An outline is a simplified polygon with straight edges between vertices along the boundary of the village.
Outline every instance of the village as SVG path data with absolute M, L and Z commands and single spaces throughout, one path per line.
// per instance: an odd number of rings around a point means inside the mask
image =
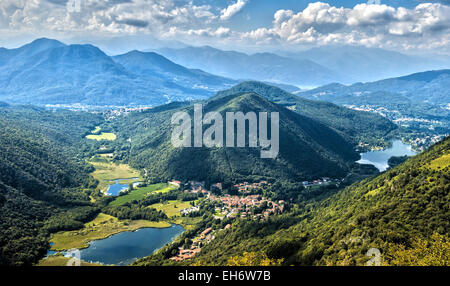
M 220 220 L 241 218 L 241 219 L 264 220 L 268 219 L 270 215 L 283 213 L 285 210 L 285 202 L 281 200 L 277 202 L 270 201 L 259 194 L 254 194 L 256 191 L 261 190 L 266 186 L 270 186 L 270 183 L 263 181 L 252 183 L 246 182 L 234 185 L 232 188 L 238 192 L 241 196 L 228 194 L 222 195 L 213 194 L 213 191 L 222 191 L 223 187 L 222 183 L 217 183 L 210 186 L 210 190 L 206 190 L 204 182 L 191 181 L 187 183 L 188 188 L 183 192 L 190 193 L 201 194 L 207 201 L 216 204 L 215 213 L 213 217 Z M 231 224 L 227 224 L 224 228 L 215 230 L 210 227 L 206 229 L 198 236 L 194 238 L 188 248 L 180 247 L 177 254 L 169 259 L 179 262 L 192 258 L 201 251 L 202 247 L 214 240 L 216 233 L 231 228 Z M 200 206 L 192 206 L 188 208 L 180 210 L 180 215 L 188 215 L 191 213 L 200 211 Z M 182 183 L 179 181 L 172 181 L 168 183 L 179 187 Z

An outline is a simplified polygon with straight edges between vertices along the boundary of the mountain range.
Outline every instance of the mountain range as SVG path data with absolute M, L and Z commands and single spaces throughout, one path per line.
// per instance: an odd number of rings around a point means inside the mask
M 300 86 L 315 86 L 331 82 L 344 80 L 344 77 L 323 65 L 318 64 L 308 59 L 294 59 L 277 55 L 272 53 L 258 53 L 250 55 L 244 53 L 233 51 L 224 51 L 207 46 L 203 47 L 189 47 L 178 49 L 163 48 L 157 51 L 159 53 L 174 61 L 191 68 L 198 68 L 219 75 L 241 80 L 247 80 L 251 79 L 261 81 L 276 82 Z
M 450 69 L 417 73 L 406 76 L 365 83 L 358 83 L 348 86 L 336 83 L 327 85 L 314 89 L 297 93 L 296 95 L 309 99 L 318 100 L 322 100 L 345 106 L 352 106 L 361 109 L 376 111 L 383 114 L 389 118 L 401 122 L 410 122 L 416 120 L 421 121 L 425 120 L 431 124 L 428 128 L 441 128 L 444 134 L 449 131 L 448 126 L 450 115 L 449 105 L 450 101 Z
M 361 82 L 373 81 L 400 76 L 433 69 L 442 69 L 450 67 L 450 62 L 448 58 L 440 58 L 436 56 L 416 56 L 403 54 L 399 52 L 377 48 L 369 48 L 361 46 L 354 46 L 348 45 L 342 46 L 331 45 L 327 46 L 316 47 L 302 52 L 282 52 L 279 54 L 296 59 L 307 59 L 313 61 L 330 69 L 338 72 L 347 78 L 343 81 L 334 80 L 346 84 Z
M 131 52 L 121 56 L 109 57 L 99 49 L 91 45 L 67 45 L 55 40 L 39 39 L 17 49 L 0 49 L 0 100 L 15 103 L 46 104 L 74 104 L 119 106 L 124 105 L 158 105 L 172 101 L 205 98 L 210 96 L 218 90 L 228 87 L 236 83 L 235 81 L 216 76 L 197 70 L 189 70 L 173 63 L 161 56 L 151 53 Z
M 277 82 L 303 87 L 319 86 L 335 82 L 349 84 L 361 81 L 370 81 L 399 76 L 421 71 L 449 67 L 449 59 L 441 59 L 407 55 L 397 52 L 380 49 L 350 46 L 324 46 L 300 52 L 289 52 L 281 51 L 274 53 L 261 53 L 249 54 L 233 51 L 224 51 L 208 46 L 198 47 L 168 48 L 156 50 L 161 54 L 178 63 L 191 68 L 199 68 L 208 72 L 236 79 L 251 79 L 260 81 Z

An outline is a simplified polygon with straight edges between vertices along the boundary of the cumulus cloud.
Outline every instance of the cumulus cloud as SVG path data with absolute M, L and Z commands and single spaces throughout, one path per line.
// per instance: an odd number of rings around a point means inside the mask
M 450 7 L 439 3 L 423 3 L 412 9 L 407 9 L 402 7 L 396 8 L 384 5 L 359 4 L 352 8 L 335 7 L 325 3 L 318 2 L 309 4 L 303 11 L 296 13 L 290 10 L 280 10 L 275 13 L 272 28 L 260 29 L 241 34 L 241 38 L 256 41 L 269 38 L 276 39 L 281 43 L 290 45 L 303 44 L 357 44 L 369 46 L 406 49 L 423 48 L 427 47 L 434 48 L 438 47 L 445 48 L 449 46 L 450 40 L 449 34 L 450 28 Z
M 238 1 L 230 5 L 221 11 L 220 19 L 225 21 L 230 19 L 239 12 L 243 9 L 248 2 L 248 0 L 238 0 Z
M 66 7 L 67 0 L 1 0 L 0 5 L 0 29 L 19 30 L 26 30 L 65 31 L 69 32 L 78 31 L 87 31 L 113 33 L 134 33 L 140 31 L 156 32 L 165 33 L 164 29 L 173 26 L 183 26 L 191 28 L 209 23 L 219 17 L 211 11 L 211 5 L 195 5 L 191 2 L 180 4 L 180 1 L 172 0 L 107 0 L 103 1 L 91 0 L 81 0 L 81 12 L 68 11 Z
M 396 8 L 386 5 L 359 4 L 351 8 L 338 7 L 322 2 L 310 3 L 303 11 L 281 10 L 274 12 L 273 22 L 263 27 L 244 32 L 231 29 L 223 22 L 229 20 L 246 6 L 249 0 L 234 0 L 232 4 L 222 9 L 209 5 L 195 5 L 193 1 L 169 0 L 81 0 L 81 13 L 69 13 L 66 8 L 67 0 L 0 0 L 0 36 L 24 33 L 30 34 L 41 31 L 83 35 L 116 35 L 147 34 L 157 38 L 226 46 L 259 46 L 272 45 L 294 47 L 301 45 L 350 44 L 403 50 L 418 49 L 439 49 L 447 53 L 450 46 L 450 6 L 442 4 L 446 1 L 435 1 L 423 3 L 419 0 L 417 6 L 409 9 L 401 7 Z

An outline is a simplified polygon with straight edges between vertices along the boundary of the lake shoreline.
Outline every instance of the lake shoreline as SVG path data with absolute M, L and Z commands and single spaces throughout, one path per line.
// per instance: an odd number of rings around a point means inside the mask
M 390 142 L 390 147 L 386 148 L 382 150 L 374 150 L 360 153 L 360 159 L 355 163 L 362 164 L 367 164 L 375 166 L 381 173 L 389 169 L 388 160 L 392 157 L 405 156 L 413 156 L 418 154 L 412 149 L 411 145 L 405 143 L 400 139 L 395 139 Z
M 50 240 L 53 244 L 49 251 L 66 251 L 70 249 L 84 249 L 89 247 L 89 243 L 96 240 L 106 239 L 114 235 L 126 232 L 133 232 L 145 228 L 163 229 L 172 227 L 172 223 L 165 221 L 153 222 L 155 221 L 137 220 L 134 221 L 130 220 L 124 220 L 122 221 L 104 214 L 100 214 L 97 218 L 90 222 L 85 224 L 85 228 L 71 231 L 60 232 L 53 234 Z M 97 229 L 88 229 L 91 223 L 98 223 Z M 105 216 L 105 218 L 101 218 L 100 222 L 97 222 L 100 216 Z M 110 225 L 101 222 L 108 220 Z M 109 220 L 113 219 L 113 221 Z

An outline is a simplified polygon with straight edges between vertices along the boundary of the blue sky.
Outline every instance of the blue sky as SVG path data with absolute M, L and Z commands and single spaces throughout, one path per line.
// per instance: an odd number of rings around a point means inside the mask
M 110 49 L 119 45 L 124 49 L 139 48 L 177 43 L 185 43 L 191 45 L 211 45 L 219 48 L 245 50 L 295 50 L 324 45 L 356 45 L 382 48 L 407 52 L 431 52 L 448 53 L 450 49 L 450 0 L 433 1 L 409 0 L 381 0 L 379 5 L 362 1 L 343 0 L 339 1 L 265 0 L 81 0 L 0 0 L 0 46 L 10 47 L 19 45 L 38 37 L 56 38 L 68 42 L 83 42 L 98 43 Z M 67 1 L 80 4 L 80 9 L 68 9 Z

